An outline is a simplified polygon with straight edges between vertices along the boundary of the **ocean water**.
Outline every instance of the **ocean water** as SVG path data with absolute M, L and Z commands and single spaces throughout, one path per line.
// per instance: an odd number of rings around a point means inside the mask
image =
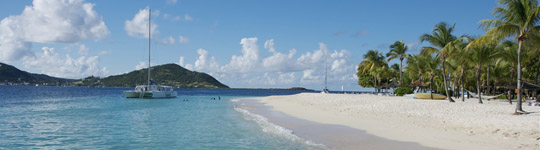
M 250 149 L 262 150 L 267 149 L 323 149 L 323 146 L 296 137 L 291 131 L 268 122 L 265 118 L 234 107 L 236 106 L 230 99 L 244 97 L 295 94 L 299 91 L 260 90 L 240 90 L 176 89 L 179 97 L 172 99 L 126 99 L 121 92 L 132 88 L 65 87 L 0 86 L 0 149 L 148 149 L 214 149 L 227 150 Z M 222 100 L 210 100 L 219 96 Z

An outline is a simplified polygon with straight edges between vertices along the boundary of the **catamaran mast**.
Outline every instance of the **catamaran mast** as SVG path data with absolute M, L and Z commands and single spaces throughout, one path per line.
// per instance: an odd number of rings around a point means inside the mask
M 148 88 L 150 88 L 150 77 L 151 73 L 150 72 L 151 68 L 150 55 L 151 55 L 150 51 L 151 37 L 151 32 L 150 34 L 151 28 L 151 10 L 149 7 L 149 25 L 148 32 L 149 30 L 148 44 L 149 42 L 148 47 L 148 63 L 149 61 L 148 66 L 148 78 L 147 85 L 148 83 Z

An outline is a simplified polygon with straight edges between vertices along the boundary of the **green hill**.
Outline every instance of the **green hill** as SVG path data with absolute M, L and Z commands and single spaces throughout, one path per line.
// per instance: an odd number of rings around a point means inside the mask
M 26 83 L 24 82 L 31 84 L 44 84 L 46 83 L 52 85 L 59 83 L 66 83 L 74 81 L 75 80 L 70 79 L 58 78 L 42 74 L 35 74 L 20 70 L 13 66 L 7 64 L 1 63 L 0 64 L 0 82 L 15 83 Z
M 52 77 L 44 74 L 35 74 L 20 70 L 13 66 L 2 63 L 0 63 L 0 83 L 13 84 L 34 84 L 55 85 L 60 84 L 64 85 L 93 86 L 105 86 L 128 87 L 133 87 L 137 85 L 147 84 L 147 76 L 148 74 L 147 69 L 136 70 L 125 74 L 109 76 L 110 77 L 101 78 L 92 76 L 82 79 L 76 80 Z M 211 76 L 205 73 L 190 71 L 176 64 L 166 64 L 152 67 L 152 80 L 160 84 L 184 88 L 229 88 L 228 86 L 221 83 Z
M 152 80 L 159 84 L 185 88 L 229 88 L 229 87 L 221 83 L 211 76 L 207 74 L 188 70 L 176 64 L 164 64 L 166 65 L 153 66 L 151 74 Z M 147 76 L 148 74 L 147 69 L 141 69 L 124 74 L 111 76 L 101 79 L 100 82 L 105 86 L 124 86 L 131 87 L 143 84 L 147 84 Z

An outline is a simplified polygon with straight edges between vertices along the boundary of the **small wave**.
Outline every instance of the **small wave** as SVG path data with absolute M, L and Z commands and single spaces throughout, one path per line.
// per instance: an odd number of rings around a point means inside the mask
M 289 140 L 300 143 L 304 143 L 308 145 L 317 147 L 322 148 L 326 148 L 326 146 L 325 145 L 316 143 L 309 140 L 306 140 L 299 137 L 294 134 L 294 132 L 286 128 L 279 126 L 268 121 L 268 119 L 260 115 L 253 113 L 250 112 L 244 109 L 238 107 L 234 107 L 235 111 L 239 112 L 243 114 L 244 119 L 249 120 L 256 122 L 259 126 L 261 126 L 263 131 L 267 133 L 273 134 L 284 137 Z

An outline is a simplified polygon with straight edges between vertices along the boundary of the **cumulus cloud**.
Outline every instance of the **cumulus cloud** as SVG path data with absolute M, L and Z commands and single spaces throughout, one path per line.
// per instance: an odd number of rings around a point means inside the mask
M 240 43 L 241 45 L 242 43 L 242 54 L 241 56 L 233 55 L 229 64 L 223 66 L 222 70 L 226 70 L 229 72 L 244 72 L 253 71 L 252 69 L 258 64 L 259 54 L 259 52 L 257 42 L 257 38 L 255 37 L 253 38 L 243 38 Z
M 141 9 L 131 20 L 127 20 L 126 19 L 124 28 L 129 36 L 135 37 L 138 38 L 150 38 L 148 37 L 149 14 L 149 10 L 148 8 L 146 9 Z M 152 22 L 151 25 L 151 32 L 152 36 L 160 31 L 157 30 L 158 25 Z M 154 13 L 154 15 L 158 14 L 160 13 Z
M 238 86 L 259 87 L 263 86 L 278 87 L 307 86 L 313 86 L 324 87 L 325 65 L 328 65 L 328 81 L 335 83 L 355 83 L 357 78 L 354 75 L 356 71 L 355 65 L 351 64 L 350 59 L 351 53 L 346 50 L 336 50 L 330 51 L 327 45 L 323 43 L 319 43 L 319 48 L 315 50 L 306 52 L 295 58 L 297 50 L 293 49 L 289 50 L 288 54 L 279 52 L 275 47 L 274 39 L 264 41 L 264 47 L 272 55 L 260 59 L 257 41 L 257 38 L 243 38 L 240 42 L 242 46 L 242 55 L 233 55 L 229 63 L 225 65 L 221 66 L 217 63 L 214 57 L 210 55 L 208 51 L 202 49 L 196 50 L 200 57 L 195 61 L 195 65 L 187 64 L 185 65 L 187 69 L 205 72 L 217 77 L 221 81 L 232 86 Z M 183 57 L 181 57 L 181 63 L 183 63 Z
M 194 64 L 193 69 L 198 71 L 213 72 L 219 71 L 220 67 L 215 58 L 216 57 L 210 56 L 209 57 L 208 51 L 204 49 L 198 49 L 197 52 L 199 54 L 199 58 L 195 61 L 195 66 Z
M 144 61 L 140 61 L 142 62 L 139 62 L 139 64 L 135 66 L 135 70 L 138 70 L 143 69 L 147 67 L 146 63 Z
M 92 75 L 97 76 L 103 76 L 109 73 L 105 67 L 99 67 L 98 63 L 99 61 L 99 56 L 94 56 L 88 57 L 82 56 L 78 58 L 73 58 L 68 54 L 63 56 L 55 52 L 54 48 L 44 47 L 42 49 L 43 53 L 36 53 L 35 57 L 25 57 L 23 61 L 23 65 L 27 68 L 38 69 L 41 73 L 57 77 L 70 78 L 79 78 Z
M 180 35 L 178 39 L 180 44 L 185 44 L 189 43 L 190 39 L 187 37 Z
M 262 61 L 263 67 L 268 71 L 278 71 L 285 70 L 290 71 L 295 69 L 294 54 L 296 53 L 296 49 L 291 49 L 288 54 L 284 54 L 276 51 L 274 47 L 274 39 L 271 39 L 266 41 L 264 47 L 268 49 L 268 51 L 272 53 L 274 55 L 264 58 Z
M 101 18 L 93 9 L 94 4 L 89 3 L 85 3 L 81 0 L 72 0 L 68 1 L 60 0 L 34 0 L 31 6 L 26 6 L 21 14 L 7 17 L 0 21 L 0 61 L 12 61 L 19 60 L 25 56 L 30 56 L 34 55 L 30 50 L 32 47 L 32 42 L 39 43 L 75 43 L 83 40 L 92 39 L 98 39 L 106 36 L 110 33 Z
M 182 55 L 179 59 L 179 61 L 178 65 L 183 66 L 181 67 L 185 67 L 185 65 L 184 61 L 185 61 L 183 56 Z

